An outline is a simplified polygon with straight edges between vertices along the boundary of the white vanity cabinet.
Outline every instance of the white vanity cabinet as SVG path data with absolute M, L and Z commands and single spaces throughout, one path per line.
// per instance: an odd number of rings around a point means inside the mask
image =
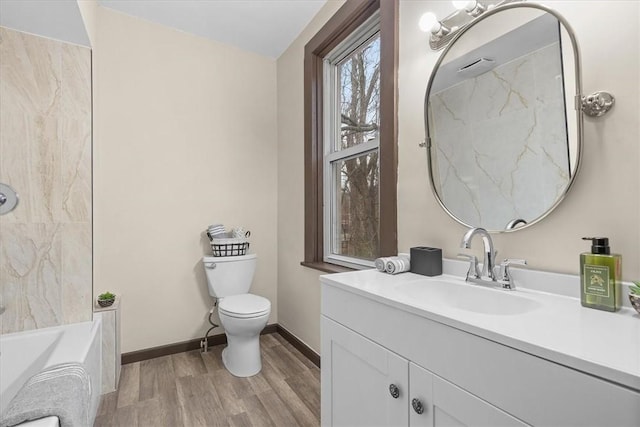
M 369 282 L 377 279 L 373 272 L 363 271 L 322 277 L 322 322 L 321 421 L 324 426 L 489 426 L 640 426 L 640 389 L 634 385 L 635 377 L 625 381 L 632 385 L 619 384 L 614 374 L 609 375 L 607 370 L 589 371 L 579 362 L 564 354 L 546 352 L 554 357 L 539 357 L 532 343 L 507 341 L 493 331 L 460 321 L 454 314 L 445 316 L 440 312 L 427 310 L 409 298 L 395 298 L 395 280 L 411 280 L 410 272 L 401 279 L 394 279 L 382 274 L 379 284 Z M 527 323 L 519 323 L 514 317 L 504 316 L 500 320 L 515 322 L 518 328 L 528 329 Z M 424 409 L 422 415 L 415 412 L 412 403 L 417 398 Z M 390 385 L 398 387 L 397 399 L 391 395 Z M 560 333 L 557 327 L 548 333 Z
M 322 349 L 328 349 L 322 353 L 322 425 L 347 426 L 408 425 L 408 361 L 394 353 L 350 330 L 324 317 L 322 321 L 323 337 Z
M 520 427 L 528 425 L 466 391 L 413 363 L 409 363 L 409 378 L 410 410 L 409 425 L 413 427 L 458 427 L 479 425 L 488 426 L 507 426 Z
M 522 422 L 423 368 L 323 316 L 322 322 L 323 334 L 322 425 L 343 426 L 412 426 L 427 427 L 484 425 L 489 426 L 527 426 Z

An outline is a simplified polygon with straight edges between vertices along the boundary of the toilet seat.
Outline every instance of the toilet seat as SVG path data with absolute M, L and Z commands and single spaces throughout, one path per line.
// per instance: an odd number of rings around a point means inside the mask
M 262 316 L 269 313 L 271 308 L 270 300 L 260 296 L 251 294 L 241 294 L 239 295 L 234 295 L 222 298 L 219 303 L 218 307 L 218 311 L 230 317 L 239 318 L 253 318 Z

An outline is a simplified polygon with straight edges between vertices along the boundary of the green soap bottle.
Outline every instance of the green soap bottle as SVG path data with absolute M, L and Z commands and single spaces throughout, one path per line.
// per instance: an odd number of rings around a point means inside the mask
M 581 297 L 581 306 L 613 312 L 619 310 L 621 305 L 620 285 L 621 279 L 621 254 L 610 254 L 609 239 L 600 237 L 596 238 L 584 237 L 583 240 L 592 240 L 591 252 L 585 252 L 580 255 Z

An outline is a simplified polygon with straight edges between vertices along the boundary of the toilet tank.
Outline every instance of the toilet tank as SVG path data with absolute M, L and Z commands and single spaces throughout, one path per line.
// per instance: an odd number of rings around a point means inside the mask
M 248 293 L 251 286 L 254 275 L 257 262 L 257 254 L 249 254 L 242 256 L 218 257 L 203 257 L 203 263 L 207 278 L 208 286 L 210 295 L 214 297 L 220 298 L 233 295 Z

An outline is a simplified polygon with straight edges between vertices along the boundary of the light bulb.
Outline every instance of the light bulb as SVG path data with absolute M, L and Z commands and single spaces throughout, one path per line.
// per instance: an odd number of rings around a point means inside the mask
M 435 14 L 431 12 L 425 12 L 421 17 L 419 21 L 419 25 L 420 29 L 424 32 L 430 32 L 435 33 L 439 30 L 441 26 Z
M 459 10 L 463 9 L 467 11 L 471 11 L 476 7 L 477 1 L 475 0 L 453 0 L 452 2 L 454 7 Z

